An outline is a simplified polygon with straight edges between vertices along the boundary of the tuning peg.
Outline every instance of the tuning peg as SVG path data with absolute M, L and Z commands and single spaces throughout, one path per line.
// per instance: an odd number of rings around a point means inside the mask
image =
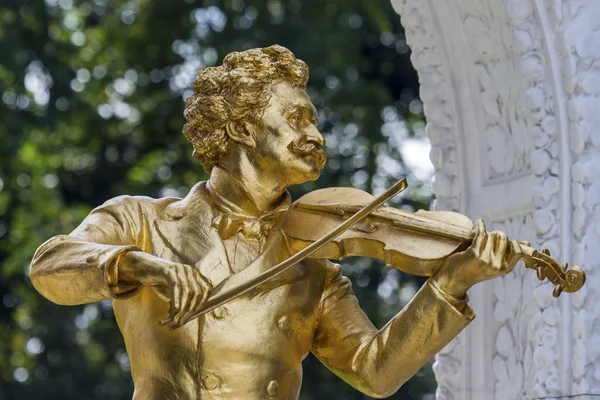
M 554 289 L 552 295 L 554 296 L 552 297 L 558 298 L 563 291 L 563 289 L 562 285 L 558 284 Z
M 567 271 L 569 266 L 568 262 L 565 262 L 562 266 L 562 271 L 565 272 Z
M 543 281 L 545 279 L 545 275 L 542 266 L 536 266 L 536 270 L 537 278 L 541 281 Z
M 551 256 L 551 254 L 549 250 L 548 249 L 544 249 L 543 248 L 542 253 L 548 256 Z

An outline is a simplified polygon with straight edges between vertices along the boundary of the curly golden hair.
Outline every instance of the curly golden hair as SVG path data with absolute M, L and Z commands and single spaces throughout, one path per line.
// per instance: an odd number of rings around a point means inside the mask
M 241 52 L 232 52 L 225 57 L 221 66 L 202 69 L 198 74 L 193 86 L 194 92 L 186 101 L 184 115 L 187 121 L 183 129 L 183 134 L 194 147 L 193 155 L 203 166 L 208 173 L 229 152 L 230 140 L 225 131 L 226 124 L 231 121 L 259 123 L 270 99 L 270 85 L 282 80 L 287 81 L 296 87 L 306 88 L 308 77 L 308 67 L 304 62 L 296 58 L 292 52 L 281 46 L 275 45 L 264 48 L 252 49 Z

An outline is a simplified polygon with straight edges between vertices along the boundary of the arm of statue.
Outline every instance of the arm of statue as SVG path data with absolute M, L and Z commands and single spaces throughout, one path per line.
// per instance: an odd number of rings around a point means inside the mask
M 134 198 L 123 196 L 108 201 L 103 205 L 93 210 L 70 235 L 59 235 L 50 239 L 39 247 L 34 256 L 30 268 L 30 276 L 33 286 L 46 298 L 56 303 L 64 305 L 73 305 L 87 303 L 112 298 L 126 298 L 134 295 L 141 287 L 141 283 L 133 277 L 123 262 L 127 253 L 140 251 L 143 244 L 139 239 L 145 228 L 139 215 L 139 206 Z
M 406 307 L 381 329 L 376 329 L 361 309 L 352 291 L 350 281 L 342 275 L 340 266 L 329 264 L 327 271 L 326 284 L 320 307 L 320 314 L 312 352 L 331 370 L 354 387 L 367 395 L 378 398 L 391 396 L 430 359 L 455 337 L 474 317 L 473 311 L 468 305 L 467 289 L 477 282 L 510 272 L 518 260 L 520 248 L 518 242 L 508 242 L 505 235 L 498 232 L 488 233 L 480 220 L 477 235 L 472 246 L 468 249 L 447 258 L 438 274 L 427 281 Z
M 36 290 L 50 301 L 64 305 L 76 305 L 114 298 L 123 299 L 133 296 L 145 285 L 151 286 L 167 301 L 171 302 L 171 316 L 178 322 L 206 302 L 211 289 L 210 282 L 191 266 L 170 261 L 149 254 L 150 248 L 148 222 L 140 205 L 133 197 L 123 196 L 111 200 L 92 211 L 78 227 L 69 235 L 59 235 L 42 244 L 36 252 L 30 267 L 30 279 Z

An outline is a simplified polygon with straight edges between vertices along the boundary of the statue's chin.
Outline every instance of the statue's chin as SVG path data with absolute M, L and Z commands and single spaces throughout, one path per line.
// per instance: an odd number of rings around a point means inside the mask
M 302 180 L 301 178 L 301 182 L 296 183 L 298 184 L 301 184 L 309 181 L 313 181 L 317 180 L 320 176 L 320 169 L 318 168 L 313 168 L 309 173 L 305 174 L 304 175 Z
M 290 184 L 287 186 L 295 186 L 310 181 L 316 181 L 320 176 L 321 170 L 325 164 L 322 160 L 317 159 L 312 155 L 305 155 L 297 157 L 297 162 L 293 163 L 288 163 L 286 166 L 282 165 L 276 170 L 281 171 L 286 171 L 287 179 Z

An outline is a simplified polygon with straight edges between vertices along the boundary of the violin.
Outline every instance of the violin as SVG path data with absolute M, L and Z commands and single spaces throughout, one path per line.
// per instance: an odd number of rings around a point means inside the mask
M 313 258 L 339 260 L 351 256 L 365 256 L 383 260 L 387 266 L 391 266 L 409 274 L 421 276 L 431 276 L 437 273 L 443 259 L 454 253 L 467 249 L 472 243 L 475 233 L 471 219 L 459 213 L 446 211 L 430 211 L 420 210 L 413 213 L 391 207 L 381 206 L 370 213 L 366 218 L 338 236 L 310 256 Z M 314 191 L 304 196 L 294 203 L 283 224 L 283 231 L 292 253 L 298 252 L 337 226 L 360 209 L 374 200 L 373 196 L 366 192 L 353 188 L 327 188 Z M 573 293 L 579 290 L 585 282 L 585 272 L 577 266 L 569 267 L 568 262 L 561 265 L 551 257 L 549 250 L 538 251 L 530 246 L 521 245 L 525 267 L 534 270 L 540 280 L 548 279 L 554 286 L 553 296 L 557 297 L 563 292 Z
M 294 202 L 284 215 L 275 238 L 277 248 L 283 240 L 291 256 L 269 269 L 254 276 L 249 271 L 253 271 L 252 264 L 271 260 L 264 251 L 249 267 L 227 278 L 214 288 L 208 301 L 190 318 L 196 318 L 250 291 L 287 270 L 306 258 L 338 260 L 351 256 L 366 256 L 383 260 L 387 264 L 412 275 L 433 276 L 449 255 L 467 249 L 475 237 L 472 220 L 460 213 L 441 211 L 428 211 L 406 212 L 383 204 L 407 187 L 406 179 L 402 179 L 376 198 L 364 191 L 352 188 L 329 188 L 313 191 Z M 563 292 L 577 292 L 585 283 L 585 273 L 581 268 L 574 266 L 570 268 L 567 263 L 561 265 L 552 258 L 548 250 L 539 251 L 529 246 L 521 245 L 523 252 L 522 258 L 527 268 L 535 270 L 540 280 L 548 279 L 554 286 L 553 296 L 557 297 Z

